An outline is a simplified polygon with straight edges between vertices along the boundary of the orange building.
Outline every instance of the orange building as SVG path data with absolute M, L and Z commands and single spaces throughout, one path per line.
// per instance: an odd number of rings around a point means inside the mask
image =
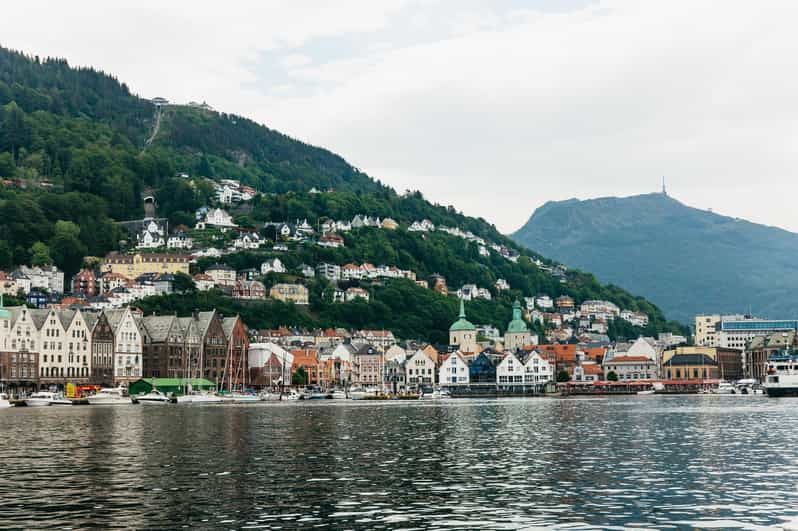
M 320 377 L 318 354 L 315 349 L 298 349 L 290 351 L 293 357 L 292 370 L 294 373 L 301 367 L 307 375 L 306 385 L 321 385 Z

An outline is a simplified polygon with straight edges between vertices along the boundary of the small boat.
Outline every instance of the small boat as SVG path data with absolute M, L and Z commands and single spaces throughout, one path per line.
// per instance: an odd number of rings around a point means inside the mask
M 736 394 L 737 392 L 736 388 L 732 383 L 721 380 L 718 384 L 718 388 L 714 389 L 714 394 Z
M 300 400 L 313 400 L 326 399 L 330 397 L 330 394 L 321 390 L 320 388 L 316 387 L 307 388 L 300 396 Z
M 256 394 L 236 392 L 232 392 L 221 396 L 222 400 L 229 403 L 253 403 L 261 401 L 261 398 Z
M 148 393 L 141 395 L 135 397 L 135 401 L 140 404 L 145 405 L 161 405 L 170 403 L 170 398 L 165 394 L 154 389 Z
M 651 395 L 655 394 L 655 390 L 653 389 L 649 389 L 647 390 L 642 390 L 637 392 L 636 394 L 639 395 Z
M 223 399 L 221 397 L 207 393 L 191 393 L 183 395 L 177 397 L 177 404 L 215 404 L 222 403 Z
M 337 400 L 344 400 L 348 398 L 347 395 L 346 391 L 338 389 L 334 390 L 333 390 L 331 394 L 331 398 Z
M 2 409 L 12 407 L 12 405 L 8 398 L 8 396 L 4 393 L 0 393 L 0 409 Z
M 283 394 L 281 398 L 283 400 L 290 400 L 288 401 L 300 400 L 302 399 L 302 395 L 295 390 L 291 390 Z
M 353 400 L 361 400 L 369 398 L 376 396 L 376 393 L 360 388 L 350 390 L 349 396 Z
M 437 400 L 444 399 L 452 397 L 451 396 L 448 390 L 444 389 L 435 389 L 430 392 L 422 392 L 418 399 L 423 400 Z
M 56 405 L 72 405 L 72 401 L 67 399 L 62 395 L 63 394 L 43 391 L 41 392 L 32 393 L 29 397 L 25 399 L 25 405 L 28 407 L 40 407 Z
M 266 391 L 262 391 L 258 396 L 261 401 L 280 401 L 281 397 L 280 393 L 275 393 Z
M 99 392 L 86 398 L 90 405 L 130 405 L 133 403 L 133 399 L 127 395 L 126 390 L 121 387 L 116 388 L 102 388 Z

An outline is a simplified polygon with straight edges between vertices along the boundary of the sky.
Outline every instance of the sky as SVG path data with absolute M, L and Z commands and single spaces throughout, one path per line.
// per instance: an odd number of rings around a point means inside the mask
M 671 196 L 696 207 L 798 231 L 798 216 L 794 211 L 798 181 L 792 177 L 798 165 L 798 72 L 796 68 L 798 2 L 583 0 L 392 0 L 172 2 L 140 0 L 127 6 L 105 1 L 47 2 L 30 0 L 5 4 L 0 22 L 0 45 L 43 56 L 66 57 L 72 65 L 90 65 L 113 74 L 143 97 L 163 96 L 174 102 L 206 101 L 216 109 L 243 115 L 304 141 L 331 149 L 365 172 L 400 191 L 420 190 L 427 198 L 489 220 L 505 233 L 518 229 L 537 207 L 551 200 L 629 195 L 659 191 L 664 175 Z

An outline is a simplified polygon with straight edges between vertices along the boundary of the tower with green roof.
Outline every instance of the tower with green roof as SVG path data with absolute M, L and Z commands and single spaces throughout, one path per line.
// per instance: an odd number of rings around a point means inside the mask
M 470 322 L 466 318 L 464 302 L 461 298 L 460 303 L 460 308 L 459 319 L 452 324 L 449 331 L 450 345 L 456 347 L 462 352 L 472 352 L 474 353 L 478 351 L 477 336 L 476 327 Z
M 513 305 L 512 319 L 509 323 L 504 338 L 504 346 L 505 350 L 512 352 L 532 343 L 531 338 L 531 334 L 527 324 L 523 319 L 520 303 L 517 299 Z

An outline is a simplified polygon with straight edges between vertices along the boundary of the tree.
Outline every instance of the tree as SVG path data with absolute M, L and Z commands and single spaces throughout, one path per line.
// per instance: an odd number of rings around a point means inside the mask
M 194 292 L 197 290 L 196 285 L 192 277 L 182 272 L 178 272 L 178 273 L 174 275 L 173 290 L 178 293 L 185 293 Z
M 0 240 L 0 268 L 4 269 L 9 268 L 13 265 L 13 253 L 11 248 L 8 242 L 4 240 Z
M 39 241 L 33 244 L 31 248 L 32 253 L 31 256 L 31 266 L 40 266 L 49 265 L 53 263 L 48 246 L 44 243 Z
M 4 153 L 0 153 L 0 177 L 13 177 L 15 173 L 15 165 L 13 157 L 10 153 L 6 152 Z
M 304 367 L 300 366 L 293 374 L 291 384 L 297 386 L 303 386 L 307 385 L 308 377 Z
M 73 222 L 60 220 L 55 225 L 55 233 L 49 242 L 50 247 L 53 259 L 56 265 L 64 271 L 66 277 L 70 277 L 79 271 L 83 261 L 83 257 L 87 254 L 87 246 L 79 239 L 80 231 L 80 227 Z
M 618 381 L 618 377 L 616 373 L 614 371 L 610 371 L 607 375 L 607 380 L 610 381 Z
M 563 369 L 564 370 L 560 370 L 557 374 L 557 382 L 561 383 L 563 382 L 567 382 L 571 379 L 567 371 Z

